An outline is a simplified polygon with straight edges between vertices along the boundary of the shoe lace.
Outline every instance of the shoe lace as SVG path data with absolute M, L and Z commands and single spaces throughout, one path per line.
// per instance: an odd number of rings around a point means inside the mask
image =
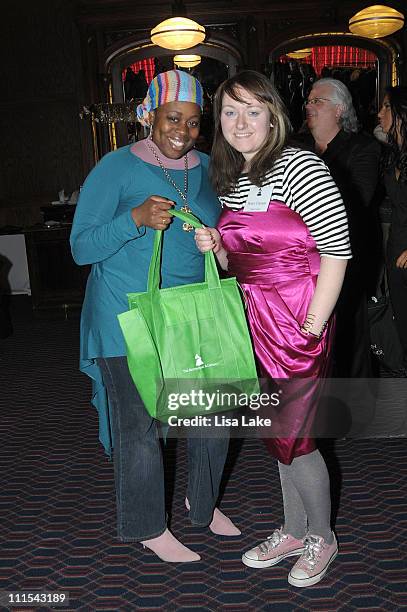
M 302 555 L 301 560 L 313 568 L 317 562 L 322 549 L 322 540 L 319 538 L 311 536 L 307 536 L 304 541 L 304 547 L 305 549 Z
M 280 529 L 276 529 L 270 536 L 268 536 L 266 540 L 259 545 L 259 549 L 261 554 L 266 555 L 269 551 L 277 546 L 287 537 Z

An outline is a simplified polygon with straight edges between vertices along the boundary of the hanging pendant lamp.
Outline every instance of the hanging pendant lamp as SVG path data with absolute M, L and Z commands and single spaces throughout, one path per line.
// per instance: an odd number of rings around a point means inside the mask
M 310 48 L 306 48 L 308 49 L 302 49 L 287 53 L 286 55 L 291 58 L 296 59 L 302 59 L 308 56 L 312 53 L 312 49 Z
M 393 8 L 382 5 L 373 5 L 362 10 L 355 14 L 349 21 L 349 30 L 354 34 L 370 38 L 379 38 L 387 36 L 397 31 L 403 27 L 404 23 L 404 15 Z
M 173 60 L 175 65 L 181 68 L 191 68 L 197 66 L 201 61 L 201 56 L 195 55 L 180 54 L 174 56 Z
M 203 42 L 205 38 L 205 28 L 196 22 L 185 17 L 173 17 L 160 23 L 151 30 L 151 39 L 154 44 L 167 49 L 176 50 L 182 50 L 187 49 Z

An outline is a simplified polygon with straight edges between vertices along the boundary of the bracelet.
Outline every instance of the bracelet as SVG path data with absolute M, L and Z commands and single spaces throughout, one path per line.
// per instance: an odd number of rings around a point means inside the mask
M 318 334 L 311 332 L 311 329 L 315 323 L 316 315 L 312 313 L 308 313 L 304 322 L 301 326 L 300 328 L 303 333 L 307 335 L 311 335 L 317 338 L 321 338 L 322 335 L 327 325 L 328 321 L 324 321 L 322 324 L 321 330 Z
M 322 331 L 320 334 L 316 334 L 305 329 L 306 328 L 301 327 L 300 330 L 306 335 L 310 335 L 318 339 L 320 339 L 322 334 Z

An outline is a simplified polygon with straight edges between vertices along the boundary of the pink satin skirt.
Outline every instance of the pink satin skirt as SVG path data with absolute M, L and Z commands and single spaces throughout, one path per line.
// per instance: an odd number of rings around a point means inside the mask
M 281 202 L 271 201 L 266 212 L 247 212 L 224 209 L 218 224 L 224 245 L 228 253 L 229 273 L 236 277 L 242 288 L 247 306 L 247 314 L 260 376 L 265 379 L 265 386 L 278 391 L 281 396 L 280 405 L 271 409 L 271 428 L 260 433 L 270 453 L 283 463 L 290 464 L 295 457 L 309 453 L 316 449 L 312 433 L 317 413 L 323 378 L 327 376 L 329 369 L 329 358 L 333 332 L 333 320 L 328 325 L 321 339 L 302 333 L 299 328 L 305 319 L 314 292 L 320 265 L 320 256 L 310 232 L 300 216 Z

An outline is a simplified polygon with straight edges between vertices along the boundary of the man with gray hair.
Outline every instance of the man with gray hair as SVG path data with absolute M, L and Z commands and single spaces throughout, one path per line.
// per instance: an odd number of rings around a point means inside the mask
M 326 163 L 342 195 L 348 217 L 350 236 L 353 258 L 348 266 L 340 299 L 337 306 L 337 331 L 334 352 L 334 376 L 349 378 L 366 378 L 372 376 L 372 371 L 366 297 L 369 283 L 380 256 L 380 249 L 376 227 L 376 214 L 373 203 L 377 185 L 380 153 L 380 145 L 374 137 L 358 131 L 358 122 L 349 90 L 340 80 L 324 78 L 315 82 L 306 101 L 306 122 L 313 139 L 309 145 Z

